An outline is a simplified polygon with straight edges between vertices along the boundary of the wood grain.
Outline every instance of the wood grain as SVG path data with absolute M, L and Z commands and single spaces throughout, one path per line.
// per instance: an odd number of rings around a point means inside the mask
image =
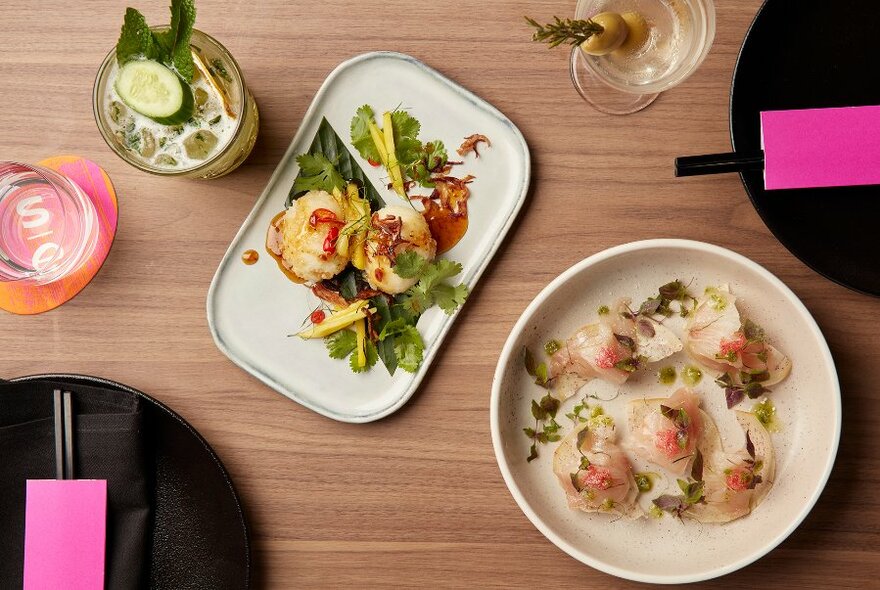
M 240 61 L 261 110 L 262 126 L 255 152 L 237 173 L 211 182 L 154 178 L 127 166 L 105 146 L 93 122 L 90 97 L 96 69 L 115 41 L 124 8 L 120 2 L 43 0 L 38 11 L 7 0 L 0 5 L 3 30 L 0 57 L 0 157 L 34 162 L 54 154 L 77 153 L 105 165 L 119 193 L 120 221 L 117 241 L 102 272 L 83 293 L 59 309 L 36 317 L 0 316 L 0 377 L 43 372 L 76 372 L 106 376 L 145 390 L 176 409 L 206 436 L 227 465 L 242 495 L 253 534 L 258 587 L 463 587 L 633 588 L 637 585 L 598 573 L 561 553 L 532 527 L 506 490 L 495 462 L 488 430 L 488 401 L 493 370 L 505 338 L 525 306 L 554 276 L 585 256 L 626 241 L 658 237 L 689 237 L 732 248 L 769 268 L 803 299 L 825 332 L 839 367 L 843 389 L 845 425 L 837 465 L 824 496 L 802 526 L 770 556 L 705 588 L 872 588 L 880 577 L 880 437 L 874 435 L 880 426 L 880 353 L 875 349 L 877 300 L 848 291 L 808 270 L 773 238 L 750 205 L 737 176 L 674 180 L 671 165 L 674 156 L 728 150 L 728 88 L 736 54 L 760 0 L 718 0 L 718 35 L 707 61 L 693 77 L 640 114 L 615 119 L 590 109 L 571 88 L 565 53 L 530 44 L 522 16 L 573 15 L 574 1 L 525 0 L 367 3 L 349 0 L 315 2 L 199 0 L 198 27 L 220 39 Z M 421 390 L 401 412 L 378 423 L 358 426 L 334 423 L 292 403 L 240 371 L 214 347 L 206 324 L 205 299 L 209 282 L 227 246 L 268 179 L 323 79 L 338 62 L 366 50 L 393 49 L 417 56 L 496 105 L 520 127 L 531 147 L 534 165 L 530 202 L 460 317 Z M 164 19 L 166 2 L 139 0 L 150 22 Z

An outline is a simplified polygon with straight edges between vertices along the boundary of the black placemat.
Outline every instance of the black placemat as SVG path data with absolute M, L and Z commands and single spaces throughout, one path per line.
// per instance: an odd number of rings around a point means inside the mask
M 221 462 L 200 435 L 178 415 L 146 394 L 109 380 L 75 375 L 47 375 L 19 378 L 5 388 L 18 399 L 0 399 L 0 456 L 4 461 L 15 453 L 20 488 L 11 480 L 0 484 L 0 587 L 20 587 L 22 536 L 15 526 L 24 519 L 24 478 L 54 478 L 54 445 L 49 452 L 46 443 L 54 443 L 51 415 L 51 392 L 59 382 L 74 393 L 78 438 L 77 477 L 108 478 L 108 501 L 113 515 L 108 521 L 108 588 L 203 589 L 249 588 L 250 576 L 250 553 L 246 524 L 237 495 Z M 33 450 L 8 441 L 36 440 Z M 80 429 L 92 429 L 96 434 L 93 442 L 88 442 L 90 435 Z M 30 403 L 23 403 L 21 397 L 30 398 Z
M 760 111 L 771 110 L 869 105 L 880 105 L 880 77 L 875 75 L 880 24 L 878 4 L 872 0 L 767 0 L 755 19 L 740 52 L 731 89 L 730 118 L 732 145 L 738 153 L 760 150 Z M 795 255 L 819 273 L 852 289 L 880 296 L 880 243 L 875 238 L 875 218 L 880 210 L 880 186 L 779 191 L 764 191 L 761 171 L 742 174 L 743 183 L 758 212 L 774 235 Z M 876 133 L 880 130 L 865 129 L 866 133 Z

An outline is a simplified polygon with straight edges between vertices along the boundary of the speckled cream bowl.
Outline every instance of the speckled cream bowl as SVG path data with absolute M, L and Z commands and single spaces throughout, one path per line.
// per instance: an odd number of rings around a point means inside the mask
M 499 468 L 512 495 L 529 520 L 552 542 L 577 560 L 612 575 L 637 581 L 665 584 L 702 581 L 727 574 L 754 562 L 780 544 L 803 521 L 823 490 L 832 469 L 838 446 L 841 426 L 840 388 L 831 353 L 814 319 L 794 293 L 763 267 L 732 251 L 701 242 L 667 239 L 636 242 L 614 247 L 587 258 L 560 275 L 535 298 L 516 323 L 502 351 L 495 374 L 491 399 L 491 433 Z M 764 327 L 771 342 L 786 353 L 793 362 L 792 374 L 771 393 L 782 429 L 773 438 L 777 461 L 775 483 L 764 502 L 746 517 L 724 525 L 705 525 L 692 521 L 681 522 L 670 516 L 629 520 L 569 510 L 551 466 L 554 444 L 539 446 L 540 457 L 529 464 L 526 460 L 530 442 L 521 429 L 534 425 L 529 404 L 544 393 L 524 371 L 522 351 L 525 345 L 537 353 L 549 338 L 564 339 L 583 324 L 596 320 L 596 309 L 620 296 L 631 296 L 636 305 L 655 292 L 659 286 L 676 278 L 693 283 L 694 292 L 712 284 L 729 283 L 741 312 Z M 669 396 L 678 386 L 659 385 L 656 373 L 659 365 L 636 373 L 621 389 L 621 396 L 603 406 L 616 420 L 624 445 L 626 441 L 625 403 L 635 398 Z M 729 449 L 743 448 L 743 436 L 708 370 L 695 389 L 703 396 L 703 408 L 714 418 Z M 571 423 L 565 416 L 580 395 L 563 404 L 557 418 L 567 433 Z M 609 387 L 593 381 L 584 390 L 607 397 Z M 687 360 L 682 352 L 661 365 L 672 364 L 680 369 Z M 665 491 L 661 489 L 649 492 L 643 502 Z M 747 399 L 738 409 L 750 409 L 752 402 Z

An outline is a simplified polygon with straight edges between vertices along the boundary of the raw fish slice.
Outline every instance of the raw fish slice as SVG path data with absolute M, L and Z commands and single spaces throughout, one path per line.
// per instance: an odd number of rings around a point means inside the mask
M 562 440 L 554 453 L 553 469 L 566 495 L 570 508 L 589 512 L 605 512 L 636 518 L 643 514 L 636 501 L 638 490 L 628 457 L 614 442 L 614 426 L 594 427 L 584 424 L 574 430 Z M 585 456 L 590 465 L 585 469 L 581 468 Z
M 714 454 L 715 448 L 714 439 L 719 438 L 714 422 L 699 408 L 700 398 L 688 388 L 681 388 L 668 398 L 636 400 L 628 404 L 628 427 L 633 440 L 632 450 L 642 458 L 663 468 L 678 477 L 689 473 L 696 449 L 700 448 L 704 456 Z M 670 408 L 677 417 L 679 410 L 684 410 L 687 424 L 677 423 L 669 417 L 662 414 L 661 405 Z
M 641 326 L 636 331 L 636 349 L 638 354 L 644 358 L 644 362 L 658 362 L 682 350 L 683 346 L 682 342 L 670 329 L 659 323 L 649 319 L 639 318 Z M 650 325 L 650 329 L 644 327 Z M 654 335 L 649 335 L 652 331 Z
M 730 293 L 726 285 L 719 288 L 711 287 L 706 289 L 704 297 L 699 301 L 697 307 L 688 317 L 685 334 L 689 353 L 706 366 L 720 370 L 728 370 L 731 365 L 725 362 L 723 357 L 719 358 L 727 349 L 736 346 L 739 340 L 737 335 L 742 326 L 740 315 L 735 305 L 736 297 Z
M 632 357 L 632 351 L 617 340 L 610 325 L 604 321 L 584 326 L 565 342 L 561 349 L 552 355 L 548 374 L 552 380 L 563 374 L 570 373 L 587 380 L 600 378 L 619 385 L 625 382 L 630 377 L 630 372 L 614 367 L 617 363 Z
M 753 413 L 737 411 L 736 417 L 744 432 L 747 432 L 754 448 L 754 459 L 744 450 L 731 455 L 718 456 L 704 469 L 705 479 L 704 503 L 695 504 L 684 512 L 683 516 L 695 519 L 703 523 L 726 523 L 748 514 L 762 502 L 772 487 L 775 476 L 775 459 L 770 435 Z

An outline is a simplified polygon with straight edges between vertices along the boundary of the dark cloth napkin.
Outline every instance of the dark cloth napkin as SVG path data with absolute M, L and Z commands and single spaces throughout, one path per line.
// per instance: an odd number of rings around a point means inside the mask
M 72 391 L 75 435 L 75 479 L 106 479 L 108 483 L 106 586 L 109 590 L 142 588 L 150 549 L 151 475 L 145 450 L 142 400 L 136 395 L 111 389 L 40 381 L 18 383 L 0 382 L 0 588 L 21 588 L 23 572 L 25 493 L 27 479 L 55 479 L 55 452 L 53 406 L 53 390 Z

